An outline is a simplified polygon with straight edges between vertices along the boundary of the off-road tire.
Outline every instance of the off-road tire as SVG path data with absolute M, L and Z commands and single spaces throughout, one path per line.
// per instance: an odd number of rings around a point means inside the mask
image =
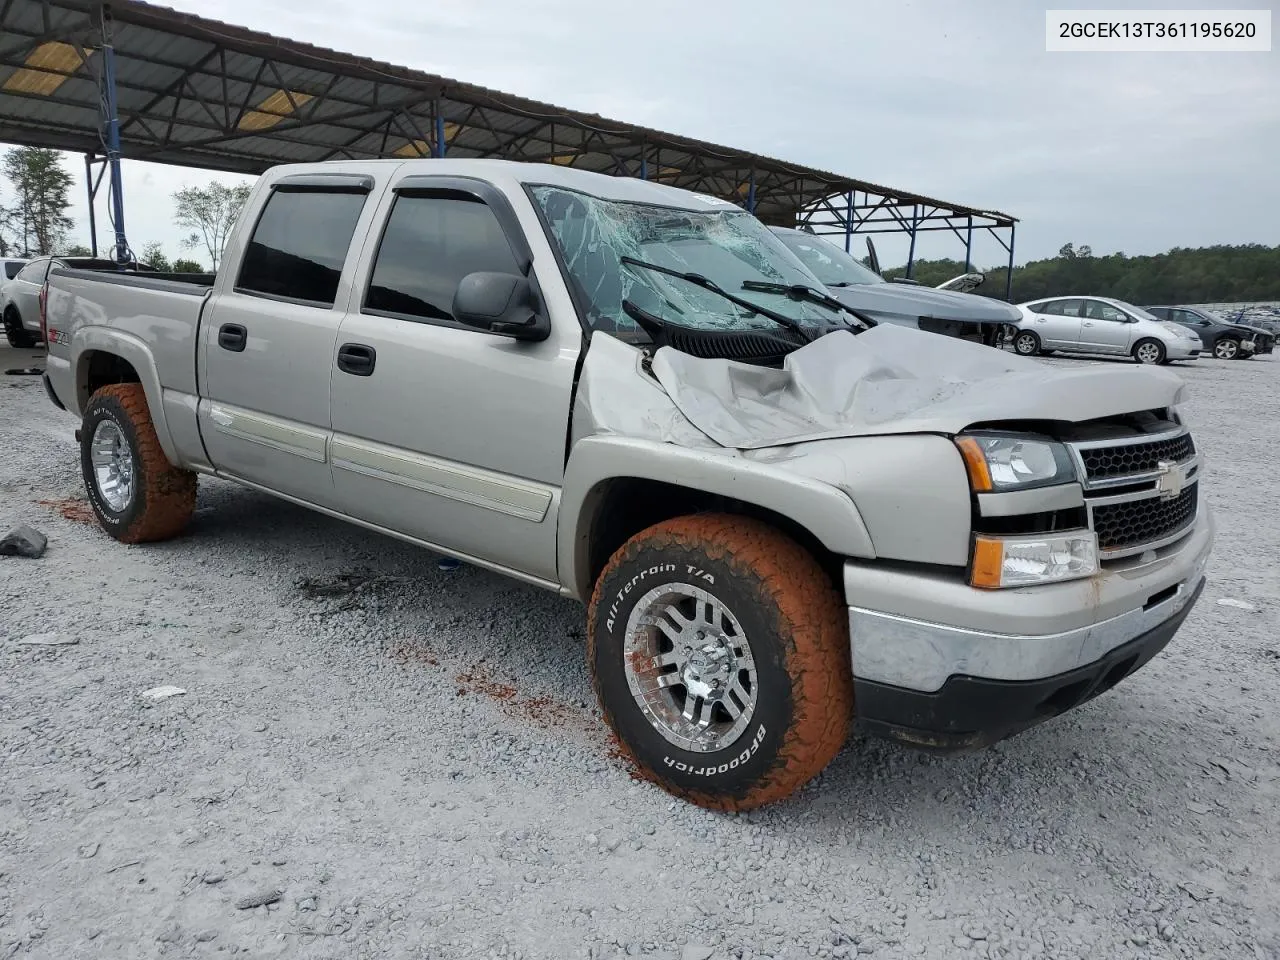
M 1038 356 L 1042 350 L 1042 342 L 1040 338 L 1034 331 L 1020 330 L 1015 336 L 1013 341 L 1014 351 L 1021 356 Z
M 94 393 L 85 408 L 81 431 L 81 468 L 89 501 L 103 529 L 116 540 L 125 543 L 160 541 L 177 536 L 187 525 L 195 507 L 197 482 L 196 473 L 172 466 L 160 447 L 142 386 L 136 382 L 104 386 Z M 92 441 L 97 425 L 106 418 L 112 420 L 120 430 L 134 458 L 134 494 L 121 511 L 112 510 L 98 490 L 91 459 Z
M 853 716 L 853 685 L 846 606 L 815 558 L 795 541 L 765 523 L 736 515 L 704 514 L 667 520 L 635 535 L 615 553 L 597 580 L 588 613 L 588 665 L 602 710 L 623 749 L 643 775 L 676 796 L 703 807 L 725 811 L 744 811 L 786 798 L 821 772 L 838 752 L 848 736 Z M 743 627 L 753 653 L 758 686 L 754 715 L 736 740 L 715 753 L 685 751 L 666 740 L 643 713 L 629 687 L 622 660 L 628 619 L 642 594 L 665 583 L 694 584 L 731 609 Z
M 1159 365 L 1167 362 L 1167 352 L 1163 344 L 1152 338 L 1145 338 L 1140 340 L 1133 346 L 1131 354 L 1136 361 L 1141 364 Z M 1156 359 L 1142 359 L 1147 352 L 1143 347 L 1154 345 L 1158 351 L 1155 355 Z
M 14 308 L 10 307 L 4 312 L 3 321 L 4 330 L 6 338 L 11 347 L 18 349 L 28 349 L 35 346 L 38 342 L 38 337 L 25 329 L 22 324 L 20 316 Z

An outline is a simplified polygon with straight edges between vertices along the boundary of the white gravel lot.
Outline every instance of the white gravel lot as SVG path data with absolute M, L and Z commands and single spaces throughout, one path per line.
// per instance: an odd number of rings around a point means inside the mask
M 826 773 L 791 802 L 744 816 L 715 815 L 675 802 L 614 759 L 587 682 L 579 606 L 471 567 L 444 574 L 433 555 L 225 483 L 204 481 L 190 534 L 172 543 L 126 549 L 83 520 L 73 419 L 49 405 L 38 377 L 0 377 L 0 531 L 25 520 L 48 533 L 44 559 L 0 558 L 0 958 L 296 957 L 353 958 L 654 956 L 685 960 L 768 957 L 1280 958 L 1280 489 L 1280 359 L 1182 365 L 1199 442 L 1210 458 L 1205 487 L 1221 526 L 1208 589 L 1178 637 L 1147 669 L 1081 709 L 979 754 L 939 759 L 856 735 Z M 51 631 L 74 645 L 26 646 L 20 639 Z M 171 683 L 187 693 L 152 702 L 142 692 Z M 3 349 L 0 370 L 24 365 L 30 355 Z

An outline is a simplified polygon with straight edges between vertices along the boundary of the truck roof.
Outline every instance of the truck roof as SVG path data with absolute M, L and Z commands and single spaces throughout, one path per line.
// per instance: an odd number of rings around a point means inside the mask
M 407 160 L 386 159 L 363 161 L 332 161 L 308 164 L 290 164 L 273 167 L 264 174 L 265 179 L 274 180 L 283 176 L 318 173 L 358 173 L 397 167 L 407 174 L 480 177 L 493 182 L 504 181 L 528 185 L 550 185 L 586 193 L 600 198 L 626 202 L 647 203 L 681 209 L 704 211 L 717 208 L 743 210 L 740 206 L 715 197 L 637 178 L 617 176 L 581 170 L 561 165 L 490 159 L 423 158 Z

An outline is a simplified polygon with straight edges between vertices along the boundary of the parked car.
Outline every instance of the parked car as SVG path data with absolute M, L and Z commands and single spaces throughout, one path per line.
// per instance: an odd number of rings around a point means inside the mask
M 772 227 L 773 232 L 827 288 L 840 302 L 879 323 L 887 322 L 995 345 L 1002 325 L 1014 325 L 1021 317 L 1016 308 L 1005 302 L 967 293 L 915 284 L 890 282 L 829 241 L 809 233 L 789 228 Z M 961 277 L 949 282 L 959 283 L 967 279 Z
M 1115 299 L 1098 297 L 1052 297 L 1018 305 L 1022 315 L 1014 339 L 1014 350 L 1025 357 L 1057 350 L 1069 352 L 1132 357 L 1142 364 L 1162 364 L 1177 360 L 1188 360 L 1197 358 L 1204 348 L 1199 338 L 1185 327 L 1159 319 L 1138 307 Z
M 98 258 L 41 256 L 27 261 L 5 285 L 3 303 L 0 310 L 6 337 L 10 345 L 16 348 L 29 348 L 42 341 L 39 298 L 50 268 L 54 266 L 96 270 L 118 271 L 119 265 L 111 260 Z M 128 265 L 130 270 L 152 270 L 148 266 L 136 264 Z
M 0 258 L 0 290 L 10 280 L 14 278 L 21 269 L 29 260 L 25 258 Z
M 1275 336 L 1265 329 L 1244 324 L 1228 323 L 1207 311 L 1187 306 L 1150 306 L 1142 308 L 1154 316 L 1183 326 L 1195 332 L 1204 345 L 1204 349 L 1220 360 L 1249 359 L 1256 355 L 1271 354 L 1274 348 Z
M 641 770 L 672 793 L 711 808 L 742 810 L 785 797 L 818 773 L 842 746 L 855 714 L 872 730 L 918 747 L 971 748 L 994 742 L 1109 690 L 1167 645 L 1201 592 L 1215 524 L 1200 490 L 1201 456 L 1178 411 L 1184 384 L 1168 372 L 1102 366 L 1064 371 L 970 343 L 857 319 L 761 222 L 733 204 L 659 184 L 548 165 L 445 158 L 278 166 L 257 181 L 215 276 L 199 282 L 54 268 L 45 296 L 50 396 L 79 418 L 80 464 L 90 503 L 104 531 L 125 544 L 176 537 L 192 517 L 198 474 L 220 476 L 586 603 L 588 665 L 606 719 Z

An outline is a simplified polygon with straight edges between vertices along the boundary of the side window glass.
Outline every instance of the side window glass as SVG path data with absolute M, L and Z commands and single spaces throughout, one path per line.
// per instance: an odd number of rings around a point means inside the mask
M 1099 301 L 1088 301 L 1088 317 L 1092 319 L 1099 319 L 1112 322 L 1127 322 L 1127 313 L 1109 304 Z
M 49 264 L 49 260 L 42 260 L 29 263 L 20 271 L 16 279 L 26 282 L 35 283 L 42 283 L 44 279 L 44 275 Z
M 1075 318 L 1083 316 L 1084 312 L 1084 301 L 1076 299 L 1077 300 L 1070 300 L 1058 301 L 1057 306 L 1058 308 L 1057 313 L 1063 316 Z
M 1061 316 L 1063 307 L 1064 301 L 1052 301 L 1041 304 L 1037 312 L 1044 315 L 1057 316 Z
M 237 290 L 328 306 L 333 306 L 339 281 L 359 216 L 366 199 L 365 193 L 282 189 L 273 190 L 256 225 L 242 263 Z
M 380 243 L 364 305 L 367 311 L 446 323 L 455 322 L 451 311 L 454 295 L 461 280 L 470 273 L 486 271 L 520 274 L 520 267 L 495 214 L 484 202 L 469 194 L 447 191 L 401 193 L 395 200 Z

